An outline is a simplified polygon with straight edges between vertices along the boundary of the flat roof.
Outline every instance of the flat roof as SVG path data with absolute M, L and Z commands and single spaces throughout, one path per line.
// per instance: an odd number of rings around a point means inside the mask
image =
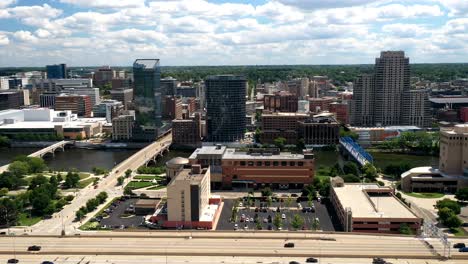
M 304 155 L 300 154 L 294 154 L 287 152 L 282 152 L 278 155 L 272 155 L 268 154 L 268 155 L 258 153 L 250 154 L 249 154 L 245 152 L 236 151 L 236 149 L 230 148 L 228 149 L 227 149 L 223 157 L 223 160 L 231 159 L 235 160 L 236 159 L 259 160 L 263 160 L 267 159 L 276 160 L 278 159 L 283 160 L 289 160 L 287 159 L 293 160 L 304 159 Z
M 0 125 L 0 130 L 5 129 L 30 129 L 34 132 L 34 129 L 53 129 L 57 125 L 61 125 L 65 128 L 79 128 L 83 127 L 88 124 L 92 124 L 98 122 L 106 122 L 106 118 L 92 118 L 88 119 L 79 119 L 74 121 L 64 122 L 41 121 L 33 121 L 19 122 L 11 124 L 4 124 Z
M 198 148 L 193 152 L 189 158 L 192 159 L 198 158 L 197 157 L 197 155 L 220 155 L 224 154 L 225 150 L 226 150 L 226 146 L 221 146 L 218 150 L 217 146 L 203 146 L 205 147 Z
M 139 67 L 147 69 L 152 69 L 159 65 L 159 59 L 138 59 L 134 61 L 133 67 Z
M 201 169 L 200 173 L 197 174 L 192 172 L 192 169 L 184 169 L 179 172 L 173 179 L 169 184 L 169 185 L 173 185 L 178 181 L 190 181 L 190 184 L 199 184 L 203 179 L 206 175 L 207 169 L 205 168 L 203 169 Z
M 375 184 L 346 184 L 342 187 L 333 187 L 336 195 L 344 209 L 349 208 L 351 209 L 353 218 L 409 218 L 418 218 L 406 207 L 393 196 L 379 196 L 369 195 L 367 191 L 380 189 L 385 190 L 389 188 L 381 187 Z
M 441 104 L 450 103 L 468 103 L 468 97 L 441 97 L 443 98 L 438 97 L 436 98 L 430 98 L 429 100 L 433 103 Z

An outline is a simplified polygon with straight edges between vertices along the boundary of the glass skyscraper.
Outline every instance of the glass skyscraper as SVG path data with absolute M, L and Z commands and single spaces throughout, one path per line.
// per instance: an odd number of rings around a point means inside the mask
M 136 117 L 136 125 L 134 132 L 133 139 L 139 141 L 152 141 L 158 136 L 158 129 L 162 126 L 161 111 L 160 68 L 159 59 L 138 59 L 133 63 L 134 87 L 134 102 Z
M 206 92 L 207 124 L 207 133 L 208 141 L 215 142 L 233 142 L 243 139 L 246 128 L 246 97 L 247 83 L 246 78 L 242 76 L 226 75 L 208 76 L 205 81 Z
M 66 64 L 59 64 L 55 65 L 46 65 L 47 78 L 50 79 L 66 79 L 67 77 L 67 71 Z

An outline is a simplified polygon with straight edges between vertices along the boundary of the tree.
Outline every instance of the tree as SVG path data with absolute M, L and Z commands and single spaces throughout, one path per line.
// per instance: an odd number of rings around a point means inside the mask
M 10 172 L 15 176 L 21 178 L 28 174 L 30 170 L 29 166 L 26 162 L 22 161 L 14 161 L 9 165 L 8 170 Z
M 125 177 L 128 178 L 131 176 L 132 172 L 132 170 L 131 169 L 127 169 L 125 172 Z
M 29 185 L 29 190 L 32 190 L 44 184 L 49 182 L 49 181 L 45 176 L 41 175 L 36 175 L 38 176 L 33 177 Z
M 438 210 L 438 216 L 440 221 L 443 222 L 451 216 L 454 215 L 454 212 L 450 209 L 446 207 L 445 207 Z
M 300 215 L 296 214 L 295 214 L 291 222 L 291 226 L 296 230 L 303 226 L 304 222 L 304 220 Z
M 53 176 L 50 177 L 49 182 L 50 184 L 56 187 L 58 186 L 58 182 L 57 177 L 53 175 Z
M 360 182 L 360 178 L 358 176 L 351 174 L 347 174 L 349 175 L 344 175 L 340 177 L 345 181 L 343 182 L 349 183 L 353 183 Z
M 125 180 L 126 179 L 122 176 L 121 176 L 117 178 L 117 185 L 119 185 L 119 186 L 123 184 Z
M 47 170 L 47 167 L 44 160 L 42 158 L 36 157 L 28 157 L 28 159 L 29 159 L 27 163 L 29 164 L 31 174 L 32 173 L 40 173 Z
M 272 195 L 272 191 L 271 188 L 267 187 L 263 188 L 261 191 L 261 195 L 264 197 L 268 197 Z
M 436 204 L 436 208 L 440 210 L 441 209 L 445 207 L 446 207 L 452 210 L 456 215 L 460 214 L 461 208 L 459 204 L 455 201 L 445 198 L 445 199 L 437 201 Z
M 347 161 L 343 166 L 343 172 L 346 174 L 359 175 L 359 169 L 356 163 L 351 161 Z
M 76 138 L 74 139 L 78 141 L 83 140 L 83 136 L 80 134 L 79 134 L 75 137 Z
M 71 172 L 71 171 L 67 173 L 65 180 L 64 187 L 68 189 L 69 188 L 75 188 L 77 187 L 80 180 L 79 174 L 75 172 Z
M 134 195 L 134 194 L 131 188 L 127 186 L 127 187 L 124 188 L 124 195 L 131 195 L 129 196 L 133 195 Z
M 297 150 L 300 151 L 304 150 L 305 148 L 305 142 L 303 138 L 301 138 L 297 141 L 296 146 Z
M 279 137 L 275 139 L 274 140 L 274 145 L 278 148 L 282 150 L 284 147 L 287 141 L 284 137 Z
M 10 143 L 10 139 L 9 138 L 4 136 L 0 136 L 0 147 L 9 147 L 11 142 Z
M 357 133 L 353 132 L 346 128 L 340 127 L 340 132 L 339 130 L 340 137 L 349 137 L 353 139 L 355 141 L 357 141 L 359 139 L 359 135 Z
M 42 190 L 38 188 L 33 191 L 31 196 L 30 197 L 30 201 L 34 212 L 38 215 L 43 215 L 45 214 L 45 210 L 49 205 L 51 201 L 51 200 L 48 194 Z
M 13 200 L 9 198 L 2 198 L 4 199 L 0 199 L 0 226 L 7 226 L 16 225 L 18 219 L 18 215 L 19 213 L 17 203 Z
M 324 181 L 319 191 L 320 195 L 324 197 L 328 197 L 330 193 L 330 182 L 328 181 Z
M 60 183 L 63 181 L 63 178 L 61 173 L 59 173 L 61 172 L 57 173 L 57 182 Z
M 362 167 L 362 171 L 364 175 L 364 177 L 365 177 L 370 180 L 375 181 L 375 180 L 377 176 L 377 169 L 371 163 L 367 163 Z
M 282 219 L 279 213 L 276 213 L 274 218 L 273 221 L 273 225 L 277 228 L 275 229 L 280 229 L 278 228 L 282 227 L 283 223 L 282 224 Z
M 100 192 L 96 197 L 97 201 L 98 199 L 99 204 L 101 204 L 105 202 L 108 197 L 108 196 L 107 192 Z
M 400 224 L 400 226 L 399 230 L 400 234 L 408 235 L 412 235 L 413 233 L 412 229 L 410 228 L 408 224 L 405 223 L 401 223 L 403 224 Z
M 464 187 L 466 188 L 461 188 L 456 192 L 455 197 L 457 199 L 461 201 L 467 201 L 468 199 L 468 187 Z
M 84 218 L 87 213 L 84 209 L 83 211 L 83 208 L 81 208 L 76 212 L 75 217 L 76 215 L 76 219 L 80 220 Z
M 449 228 L 452 229 L 457 228 L 461 226 L 462 222 L 456 215 L 452 215 L 446 219 L 443 224 Z
M 261 130 L 258 128 L 256 128 L 254 136 L 254 139 L 256 143 L 260 143 L 261 134 Z
M 319 229 L 320 225 L 318 220 L 317 222 L 317 219 L 313 219 L 311 224 L 311 228 L 312 230 L 316 230 Z

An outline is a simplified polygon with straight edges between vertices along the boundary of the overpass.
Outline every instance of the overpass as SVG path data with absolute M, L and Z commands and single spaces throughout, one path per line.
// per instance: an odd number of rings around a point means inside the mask
M 344 150 L 355 160 L 362 166 L 366 165 L 368 163 L 373 163 L 373 157 L 351 138 L 349 137 L 341 137 L 339 141 L 340 145 L 341 145 L 343 150 Z
M 64 151 L 66 145 L 71 145 L 75 143 L 72 141 L 68 141 L 64 140 L 59 142 L 58 142 L 39 150 L 33 153 L 28 155 L 28 157 L 39 157 L 41 158 L 48 154 L 50 154 L 54 155 L 56 150 Z M 7 165 L 1 166 L 0 169 L 0 173 L 2 173 L 8 169 L 9 165 L 8 163 Z

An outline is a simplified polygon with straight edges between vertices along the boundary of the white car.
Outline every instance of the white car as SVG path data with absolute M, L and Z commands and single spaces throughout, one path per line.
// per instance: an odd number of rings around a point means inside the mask
M 243 207 L 243 203 L 239 203 L 239 207 Z
M 247 217 L 245 220 L 245 222 L 249 222 L 251 220 Z
M 234 230 L 238 230 L 238 224 L 235 224 L 234 226 Z
M 267 218 L 263 218 L 263 222 L 266 223 L 268 223 L 268 219 Z
M 286 215 L 284 214 L 282 214 L 281 217 L 282 219 L 286 219 Z

